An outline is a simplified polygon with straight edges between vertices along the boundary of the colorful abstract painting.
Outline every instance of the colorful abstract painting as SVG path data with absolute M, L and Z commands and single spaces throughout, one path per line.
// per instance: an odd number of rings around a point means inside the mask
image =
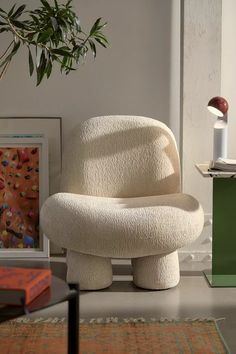
M 19 249 L 30 248 L 39 248 L 39 147 L 0 147 L 0 248 L 15 248 Z

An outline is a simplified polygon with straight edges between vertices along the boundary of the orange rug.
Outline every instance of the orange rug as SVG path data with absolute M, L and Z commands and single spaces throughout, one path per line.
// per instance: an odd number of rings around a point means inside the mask
M 211 320 L 199 321 L 165 321 L 161 322 L 155 321 L 141 321 L 143 320 L 122 321 L 105 323 L 99 320 L 92 323 L 82 323 L 80 326 L 80 354 L 99 354 L 103 353 L 110 354 L 191 354 L 224 354 L 229 353 L 220 333 L 215 321 Z M 67 327 L 66 323 L 58 321 L 43 321 L 24 323 L 20 323 L 16 321 L 10 321 L 0 324 L 0 353 L 3 354 L 67 354 Z

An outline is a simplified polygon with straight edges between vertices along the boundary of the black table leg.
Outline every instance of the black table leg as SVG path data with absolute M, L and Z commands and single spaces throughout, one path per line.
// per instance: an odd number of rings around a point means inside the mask
M 68 354 L 79 354 L 79 284 L 69 284 L 70 289 L 76 290 L 75 294 L 68 301 Z

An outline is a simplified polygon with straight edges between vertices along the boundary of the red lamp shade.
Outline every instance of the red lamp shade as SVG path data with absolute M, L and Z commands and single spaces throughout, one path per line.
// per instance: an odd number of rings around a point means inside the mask
M 217 97 L 214 97 L 209 101 L 207 106 L 209 111 L 214 114 L 220 117 L 222 117 L 227 113 L 229 105 L 225 98 L 219 96 L 215 96 Z

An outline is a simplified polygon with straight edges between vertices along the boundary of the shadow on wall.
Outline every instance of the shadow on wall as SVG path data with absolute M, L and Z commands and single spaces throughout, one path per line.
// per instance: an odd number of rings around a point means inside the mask
M 117 114 L 141 115 L 153 117 L 158 116 L 173 130 L 178 142 L 179 126 L 179 82 L 177 82 L 179 75 L 179 52 L 178 48 L 180 39 L 176 24 L 180 21 L 177 10 L 180 0 L 151 0 L 147 1 L 139 0 L 130 0 L 124 3 L 114 0 L 102 0 L 92 6 L 86 5 L 90 12 L 101 13 L 108 22 L 107 33 L 111 44 L 108 50 L 100 52 L 94 65 L 87 66 L 79 72 L 79 87 L 77 76 L 72 76 L 73 83 L 67 86 L 65 91 L 63 86 L 63 95 L 67 97 L 70 91 L 70 97 L 63 107 L 68 107 L 68 113 L 63 113 L 67 118 L 63 120 L 64 141 L 66 141 L 70 132 L 78 122 L 94 116 L 99 116 Z M 65 99 L 58 98 L 59 104 Z M 78 5 L 80 9 L 85 0 Z M 72 115 L 70 111 L 74 111 Z

